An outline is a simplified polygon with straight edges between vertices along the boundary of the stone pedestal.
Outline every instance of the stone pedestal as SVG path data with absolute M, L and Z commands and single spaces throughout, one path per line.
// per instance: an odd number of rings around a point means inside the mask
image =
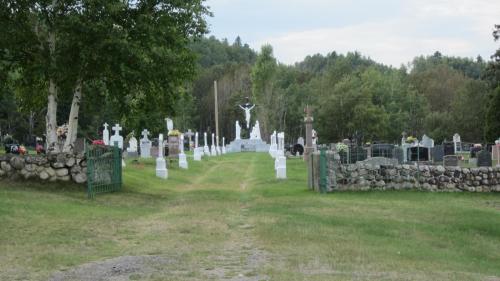
M 178 156 L 180 152 L 180 138 L 177 136 L 168 136 L 168 147 L 169 145 L 168 156 L 170 158 L 178 158 Z
M 156 160 L 156 176 L 163 179 L 167 179 L 168 177 L 168 171 L 166 167 L 166 162 L 164 158 L 162 157 L 158 157 Z
M 238 139 L 240 140 L 235 140 L 230 143 L 226 149 L 228 153 L 241 152 L 268 152 L 270 147 L 268 143 L 267 145 L 263 140 L 249 139 Z
M 212 144 L 211 149 L 210 155 L 212 156 L 216 156 L 217 154 L 216 148 L 214 144 L 213 146 Z
M 278 179 L 286 179 L 286 157 L 284 156 L 278 156 L 277 158 L 276 177 Z
M 179 159 L 179 167 L 183 169 L 188 169 L 188 164 L 186 156 L 187 155 L 183 152 L 178 155 Z

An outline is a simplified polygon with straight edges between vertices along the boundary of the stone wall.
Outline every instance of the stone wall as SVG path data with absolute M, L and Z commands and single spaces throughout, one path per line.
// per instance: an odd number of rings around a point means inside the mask
M 327 171 L 328 169 L 327 186 L 328 191 L 391 190 L 417 190 L 447 192 L 459 192 L 463 191 L 476 192 L 500 192 L 500 167 L 487 167 L 471 168 L 449 167 L 426 165 L 412 165 L 384 164 L 380 165 L 375 161 L 366 160 L 355 164 L 346 165 L 340 164 L 338 155 L 328 152 Z M 313 189 L 319 191 L 319 177 L 314 177 Z M 314 165 L 315 170 L 314 175 L 319 175 L 319 165 Z
M 28 179 L 44 181 L 72 181 L 79 184 L 87 182 L 87 173 L 86 162 L 83 154 L 67 154 L 61 153 L 59 154 L 37 155 L 24 155 L 26 156 L 8 154 L 0 156 L 0 179 L 23 180 L 28 180 Z

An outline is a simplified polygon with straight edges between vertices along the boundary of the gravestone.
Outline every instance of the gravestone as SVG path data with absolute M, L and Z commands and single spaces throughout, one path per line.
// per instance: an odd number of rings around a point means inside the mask
M 453 142 L 443 142 L 443 148 L 444 156 L 450 155 L 454 155 L 455 153 L 455 147 Z
M 188 128 L 188 132 L 184 133 L 184 136 L 188 138 L 188 143 L 190 152 L 194 147 L 193 146 L 192 136 L 193 137 L 195 135 L 190 128 L 189 130 Z
M 286 179 L 286 158 L 284 155 L 284 132 L 280 132 L 282 133 L 278 133 L 278 155 L 275 163 L 276 177 L 278 179 Z
M 492 165 L 492 157 L 491 153 L 487 150 L 482 150 L 477 153 L 477 166 L 480 167 L 491 167 Z
M 105 145 L 110 145 L 109 142 L 109 133 L 108 126 L 110 126 L 106 123 L 104 123 L 103 126 L 104 127 L 103 134 L 103 141 Z
M 425 147 L 418 146 L 414 147 L 409 148 L 409 157 L 410 161 L 416 162 L 416 161 L 420 162 L 425 161 L 429 161 L 429 148 Z
M 222 152 L 221 150 L 222 154 L 226 154 L 227 153 L 225 143 L 225 137 L 221 138 L 223 139 L 222 142 Z
M 432 159 L 435 162 L 441 162 L 443 161 L 444 153 L 444 149 L 443 145 L 435 145 L 434 148 L 431 149 Z
M 303 137 L 299 137 L 297 140 L 297 144 L 299 144 L 303 146 L 304 146 L 305 142 L 304 143 L 304 138 Z
M 203 152 L 203 148 L 198 146 L 198 141 L 199 135 L 197 131 L 195 134 L 195 145 L 194 152 L 193 156 L 195 161 L 201 161 L 202 156 Z
M 122 128 L 119 124 L 115 124 L 115 126 L 111 128 L 114 132 L 114 134 L 110 139 L 110 145 L 113 146 L 117 143 L 119 148 L 122 150 L 123 150 L 123 138 L 119 133 L 122 129 Z
M 454 149 L 454 153 L 460 152 L 462 151 L 461 148 L 461 138 L 459 134 L 457 132 L 455 135 L 454 133 L 453 139 Z
M 272 135 L 270 137 L 270 145 L 269 154 L 270 154 L 272 158 L 274 158 L 276 157 L 277 149 L 276 135 L 276 131 L 274 131 Z
M 137 157 L 137 144 L 138 146 L 137 140 L 134 136 L 133 134 L 129 141 L 129 147 L 127 149 L 127 156 L 130 157 Z
M 142 131 L 142 135 L 143 137 L 140 141 L 140 154 L 141 158 L 150 158 L 151 156 L 151 142 L 148 138 L 149 133 L 147 129 L 145 129 Z
M 434 147 L 434 140 L 426 135 L 424 134 L 422 138 L 422 141 L 420 143 L 421 146 L 430 148 Z
M 178 155 L 179 159 L 179 167 L 183 169 L 188 169 L 188 164 L 186 155 L 184 152 L 184 144 L 183 146 L 184 140 L 184 136 L 182 133 L 180 136 L 180 143 L 181 143 L 180 147 L 180 151 Z
M 205 156 L 210 156 L 210 151 L 207 140 L 207 134 L 208 133 L 204 132 L 204 146 L 203 151 Z
M 169 147 L 168 153 L 168 157 L 172 159 L 176 159 L 179 157 L 180 149 L 180 140 L 179 136 L 177 136 L 171 135 L 173 136 L 168 136 L 168 149 Z
M 443 165 L 446 166 L 459 166 L 459 157 L 456 155 L 448 155 L 443 157 Z
M 393 155 L 396 160 L 397 158 L 398 164 L 402 164 L 404 161 L 404 153 L 402 148 L 398 146 L 397 146 L 394 148 Z
M 158 144 L 159 142 L 158 151 L 158 156 L 156 160 L 156 176 L 163 179 L 167 179 L 168 177 L 168 171 L 166 167 L 166 162 L 163 156 L 163 134 L 160 134 Z
M 173 129 L 173 120 L 169 118 L 165 118 L 167 129 L 169 134 Z
M 216 134 L 212 133 L 212 138 L 211 153 L 210 155 L 213 156 L 217 156 L 217 154 L 215 142 L 215 135 Z

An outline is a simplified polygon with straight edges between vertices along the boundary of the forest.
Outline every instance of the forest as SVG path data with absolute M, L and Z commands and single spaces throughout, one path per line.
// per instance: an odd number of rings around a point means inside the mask
M 459 133 L 466 142 L 491 142 L 500 136 L 500 69 L 500 50 L 490 58 L 474 58 L 452 57 L 437 51 L 433 54 L 416 56 L 410 63 L 396 68 L 379 63 L 356 51 L 343 54 L 333 51 L 325 55 L 315 53 L 292 65 L 280 64 L 274 56 L 272 45 L 266 45 L 256 52 L 238 36 L 231 44 L 227 39 L 202 36 L 207 31 L 201 28 L 190 39 L 179 63 L 193 55 L 192 74 L 146 68 L 140 77 L 119 77 L 112 89 L 104 87 L 101 82 L 114 76 L 111 72 L 86 82 L 85 87 L 88 98 L 81 101 L 78 136 L 90 140 L 97 139 L 104 123 L 121 123 L 126 135 L 135 130 L 136 137 L 145 127 L 155 135 L 166 130 L 165 117 L 172 117 L 176 128 L 182 131 L 212 132 L 215 128 L 214 111 L 214 81 L 218 80 L 219 120 L 220 134 L 230 140 L 235 137 L 234 121 L 244 122 L 244 114 L 238 106 L 248 97 L 256 106 L 251 119 L 260 121 L 263 137 L 267 138 L 275 130 L 284 131 L 287 142 L 291 144 L 305 134 L 303 123 L 305 105 L 313 107 L 314 125 L 321 143 L 336 142 L 346 138 L 356 138 L 365 142 L 399 142 L 402 132 L 419 137 L 426 134 L 437 141 L 450 140 L 454 133 Z M 32 144 L 35 136 L 41 136 L 45 133 L 47 105 L 31 93 L 45 89 L 25 85 L 36 81 L 23 78 L 20 72 L 2 71 L 0 90 L 0 135 L 10 134 L 28 145 Z M 165 79 L 173 82 L 167 88 L 155 87 L 137 89 L 130 85 L 131 79 Z M 56 122 L 62 125 L 71 108 L 71 99 L 60 99 Z M 497 25 L 492 40 L 497 40 L 499 27 Z M 0 60 L 0 70 L 7 69 L 6 64 Z M 162 98 L 167 90 L 169 98 Z M 130 94 L 139 91 L 146 94 Z

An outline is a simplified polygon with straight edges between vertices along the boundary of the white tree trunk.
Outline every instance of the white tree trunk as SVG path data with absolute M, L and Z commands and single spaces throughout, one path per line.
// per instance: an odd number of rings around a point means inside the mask
M 78 79 L 75 86 L 71 107 L 70 114 L 68 120 L 68 131 L 64 146 L 63 152 L 69 153 L 73 151 L 74 145 L 77 137 L 78 123 L 78 119 L 80 103 L 82 96 L 82 83 L 81 79 Z
M 57 143 L 57 89 L 54 81 L 50 78 L 49 85 L 49 91 L 47 108 L 46 121 L 46 135 L 47 151 L 55 152 L 56 153 L 60 152 Z

